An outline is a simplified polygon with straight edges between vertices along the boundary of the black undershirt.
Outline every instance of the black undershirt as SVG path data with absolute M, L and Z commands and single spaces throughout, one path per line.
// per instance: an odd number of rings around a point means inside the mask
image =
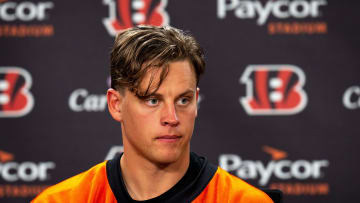
M 170 202 L 189 202 L 195 199 L 202 191 L 206 186 L 216 172 L 217 167 L 213 165 L 208 163 L 207 159 L 199 156 L 192 152 L 190 155 L 190 162 L 189 167 L 187 171 L 183 177 L 174 186 L 164 193 L 157 197 L 148 200 L 140 201 L 133 200 L 128 193 L 122 177 L 121 169 L 120 164 L 120 159 L 122 154 L 117 156 L 113 159 L 107 162 L 106 167 L 109 184 L 116 198 L 119 203 L 126 202 L 134 203 L 138 202 L 147 203 Z

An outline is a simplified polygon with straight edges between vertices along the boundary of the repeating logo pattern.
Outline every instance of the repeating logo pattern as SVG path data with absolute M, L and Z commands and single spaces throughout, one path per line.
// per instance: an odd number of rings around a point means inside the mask
M 288 156 L 289 156 L 288 152 L 268 146 L 263 146 L 262 150 L 271 156 L 271 160 L 267 162 L 259 160 L 246 160 L 236 154 L 221 154 L 219 157 L 219 166 L 224 169 L 245 180 L 252 181 L 257 181 L 258 184 L 263 187 L 267 187 L 271 189 L 280 189 L 285 195 L 307 195 L 311 196 L 316 195 L 328 195 L 330 190 L 330 185 L 328 182 L 324 182 L 327 171 L 330 165 L 330 161 L 326 159 L 315 160 L 297 159 L 289 159 Z
M 50 37 L 55 34 L 55 30 L 54 26 L 50 21 L 50 14 L 55 7 L 54 2 L 50 1 L 36 1 L 36 2 L 24 0 L 0 0 L 0 37 Z
M 19 117 L 24 116 L 29 113 L 32 109 L 34 105 L 34 100 L 32 95 L 29 91 L 32 84 L 32 79 L 29 73 L 24 69 L 16 67 L 2 68 L 0 66 L 0 117 Z
M 343 96 L 343 103 L 346 108 L 351 110 L 360 109 L 360 86 L 350 86 L 345 92 Z
M 119 145 L 115 145 L 111 147 L 104 160 L 110 160 L 114 158 L 117 154 L 119 154 L 123 153 L 124 149 L 123 151 L 123 146 Z
M 6 183 L 4 184 L 0 184 L 0 202 L 7 202 L 1 199 L 4 198 L 32 198 L 41 192 L 45 189 L 50 186 L 42 183 L 51 180 L 51 173 L 56 167 L 55 162 L 49 161 L 38 162 L 28 161 L 23 162 L 15 160 L 15 155 L 12 153 L 4 151 L 0 149 L 0 183 Z
M 299 113 L 304 109 L 307 103 L 307 96 L 303 88 L 305 81 L 305 75 L 301 69 L 292 65 L 249 65 L 240 79 L 240 83 L 246 85 L 246 96 L 240 98 L 240 102 L 243 106 L 246 112 L 250 115 L 287 115 Z
M 151 25 L 158 26 L 167 25 L 169 22 L 168 14 L 164 10 L 167 4 L 167 0 L 104 0 L 103 3 L 109 7 L 109 17 L 104 19 L 103 22 L 110 35 L 115 36 L 119 32 L 123 30 L 134 26 L 141 25 Z
M 328 5 L 327 0 L 286 0 L 270 1 L 248 0 L 217 0 L 217 17 L 220 19 L 224 19 L 229 16 L 233 16 L 239 19 L 246 20 L 255 19 L 258 26 L 263 26 L 267 24 L 268 34 L 272 35 L 277 34 L 326 34 L 328 30 L 326 21 L 321 20 L 324 8 Z

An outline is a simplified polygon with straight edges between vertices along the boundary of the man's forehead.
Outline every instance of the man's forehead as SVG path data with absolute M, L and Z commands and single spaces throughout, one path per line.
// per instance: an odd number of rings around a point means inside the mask
M 162 66 L 154 66 L 149 68 L 142 79 L 138 87 L 138 92 L 148 94 L 158 93 L 162 89 L 167 86 L 171 82 L 176 82 L 178 86 L 180 86 L 187 90 L 190 89 L 196 89 L 196 78 L 195 71 L 191 64 L 188 60 L 179 61 L 171 62 Z

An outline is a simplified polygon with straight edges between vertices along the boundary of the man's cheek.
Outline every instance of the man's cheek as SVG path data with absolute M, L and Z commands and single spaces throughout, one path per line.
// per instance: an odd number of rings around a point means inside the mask
M 158 108 L 154 108 L 146 107 L 142 106 L 142 108 L 139 108 L 137 112 L 138 116 L 142 118 L 143 119 L 147 119 L 152 120 L 156 118 L 159 111 L 159 109 Z

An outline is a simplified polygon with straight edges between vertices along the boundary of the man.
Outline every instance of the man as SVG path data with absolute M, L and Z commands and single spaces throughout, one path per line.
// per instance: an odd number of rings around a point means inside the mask
M 197 87 L 200 75 L 204 72 L 205 63 L 203 53 L 194 38 L 177 29 L 170 27 L 159 27 L 143 26 L 129 29 L 117 35 L 111 55 L 111 75 L 112 87 L 107 92 L 108 109 L 112 117 L 121 124 L 124 153 L 111 160 L 97 165 L 87 171 L 49 188 L 32 201 L 36 203 L 41 202 L 187 202 L 256 202 L 267 203 L 272 201 L 266 194 L 219 168 L 207 162 L 205 158 L 190 152 L 190 141 L 193 131 L 196 116 L 199 91 Z

